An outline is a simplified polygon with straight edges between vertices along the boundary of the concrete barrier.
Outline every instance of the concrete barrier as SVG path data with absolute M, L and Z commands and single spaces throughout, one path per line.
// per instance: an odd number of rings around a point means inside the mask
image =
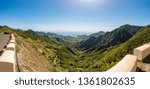
M 138 61 L 136 60 L 142 61 L 148 56 L 150 55 L 150 43 L 148 44 L 146 44 L 134 49 L 134 55 L 127 55 L 117 64 L 113 67 L 106 72 L 135 72 L 137 68 L 137 63 Z
M 106 72 L 136 72 L 137 66 L 137 57 L 133 55 L 126 55 L 120 62 L 113 67 Z
M 15 72 L 15 61 L 16 57 L 15 52 L 15 38 L 13 34 L 11 35 L 11 39 L 4 52 L 0 58 L 0 72 Z
M 146 44 L 144 45 L 134 49 L 134 55 L 137 56 L 138 60 L 143 61 L 143 59 L 147 57 L 149 54 L 150 56 L 150 45 L 148 44 Z

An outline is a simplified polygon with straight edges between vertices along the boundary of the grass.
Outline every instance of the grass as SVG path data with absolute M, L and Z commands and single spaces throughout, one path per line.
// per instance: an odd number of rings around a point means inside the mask
M 34 33 L 34 31 L 30 30 L 26 31 L 18 30 L 7 27 L 0 27 L 0 31 L 7 31 L 12 33 L 13 32 L 16 38 L 17 44 L 17 52 L 19 51 L 22 40 L 26 41 L 28 44 L 42 55 L 44 55 L 49 62 L 50 63 L 53 65 L 53 71 L 60 72 L 68 72 L 66 71 L 75 72 L 73 71 L 80 72 L 91 72 L 106 71 L 120 61 L 125 55 L 134 53 L 133 52 L 133 49 L 146 43 L 149 43 L 150 41 L 150 26 L 146 27 L 142 30 L 137 33 L 130 39 L 124 43 L 120 44 L 113 48 L 105 50 L 105 51 L 102 50 L 98 51 L 94 51 L 89 53 L 65 46 L 59 44 L 53 40 L 47 37 L 41 37 Z

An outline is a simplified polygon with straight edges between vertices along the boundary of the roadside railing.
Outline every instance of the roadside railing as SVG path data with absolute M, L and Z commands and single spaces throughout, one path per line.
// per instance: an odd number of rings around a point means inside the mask
M 0 58 L 0 72 L 15 72 L 15 66 L 16 54 L 15 49 L 16 49 L 15 45 L 16 47 L 15 42 L 15 38 L 13 34 L 11 34 L 11 38 L 10 41 L 4 51 Z
M 137 67 L 137 63 L 138 61 L 143 62 L 146 57 L 150 55 L 150 44 L 147 44 L 143 45 L 139 47 L 134 49 L 134 55 L 127 55 L 117 64 L 113 67 L 106 72 L 136 72 Z

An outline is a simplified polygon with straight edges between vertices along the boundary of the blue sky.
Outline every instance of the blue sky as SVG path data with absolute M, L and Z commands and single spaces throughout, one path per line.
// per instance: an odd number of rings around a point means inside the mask
M 141 25 L 146 25 L 150 24 L 150 0 L 0 0 L 0 25 L 7 25 L 16 28 L 25 29 L 23 30 L 30 29 L 30 28 L 37 31 L 55 32 L 58 33 L 67 32 L 92 33 L 97 32 L 102 30 L 105 31 L 109 31 L 114 29 L 124 24 Z

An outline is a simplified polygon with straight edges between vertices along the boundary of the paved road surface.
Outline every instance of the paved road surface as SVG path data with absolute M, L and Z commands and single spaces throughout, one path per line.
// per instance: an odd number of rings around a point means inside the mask
M 9 41 L 10 39 L 10 35 L 0 35 L 0 53 Z

